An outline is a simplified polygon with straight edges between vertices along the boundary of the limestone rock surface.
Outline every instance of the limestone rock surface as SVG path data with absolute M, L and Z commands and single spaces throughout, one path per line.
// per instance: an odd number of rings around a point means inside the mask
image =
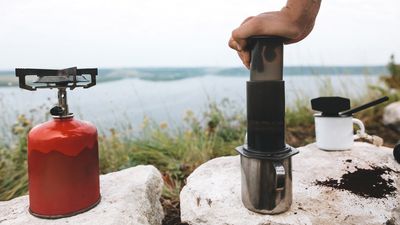
M 187 182 L 180 195 L 182 221 L 192 225 L 251 225 L 314 224 L 318 225 L 331 224 L 362 224 L 366 225 L 379 224 L 400 224 L 399 216 L 400 194 L 400 165 L 394 160 L 391 149 L 384 147 L 379 148 L 369 144 L 357 142 L 350 151 L 339 151 L 329 152 L 318 149 L 315 144 L 299 148 L 300 153 L 292 158 L 293 162 L 293 202 L 290 210 L 284 213 L 276 215 L 263 215 L 249 211 L 243 205 L 241 199 L 240 156 L 234 156 L 217 158 L 207 162 L 199 167 L 188 177 Z M 339 182 L 344 174 L 353 173 L 358 170 L 378 168 L 386 168 L 389 172 L 385 173 L 380 176 L 392 184 L 392 193 L 379 198 L 361 196 L 350 191 L 326 186 L 317 185 L 318 181 L 324 181 L 335 178 Z
M 37 218 L 28 213 L 28 208 L 29 200 L 27 195 L 7 201 L 0 202 L 0 225 L 16 224 L 35 225 L 44 225 L 51 224 L 59 225 L 72 224 L 87 225 L 91 224 L 112 225 L 129 225 L 156 225 L 160 224 L 164 216 L 162 207 L 160 201 L 161 192 L 163 185 L 163 181 L 160 173 L 154 166 L 138 166 L 100 176 L 101 193 L 102 197 L 101 202 L 94 208 L 86 212 L 71 217 L 51 220 Z

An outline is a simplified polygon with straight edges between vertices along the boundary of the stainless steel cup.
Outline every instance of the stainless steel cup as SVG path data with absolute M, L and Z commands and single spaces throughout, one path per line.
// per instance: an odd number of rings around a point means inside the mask
M 251 158 L 241 155 L 241 187 L 242 201 L 246 208 L 252 211 L 264 214 L 278 214 L 286 211 L 290 208 L 292 201 L 292 179 L 291 156 L 282 160 L 275 160 Z

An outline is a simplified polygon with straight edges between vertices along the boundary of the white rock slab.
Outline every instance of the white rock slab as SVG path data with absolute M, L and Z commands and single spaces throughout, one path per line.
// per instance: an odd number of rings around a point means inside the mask
M 383 117 L 383 123 L 386 125 L 388 125 L 400 130 L 400 102 L 395 102 L 386 106 L 384 110 Z
M 397 192 L 395 196 L 381 199 L 361 197 L 346 191 L 315 185 L 315 180 L 326 180 L 330 178 L 338 179 L 348 171 L 355 171 L 356 167 L 369 169 L 373 166 L 386 166 L 396 171 L 400 171 L 400 165 L 394 160 L 391 149 L 384 147 L 378 148 L 372 145 L 364 143 L 356 143 L 351 151 L 328 152 L 320 150 L 313 144 L 300 148 L 300 153 L 293 157 L 293 203 L 290 211 L 277 215 L 264 215 L 251 212 L 244 207 L 241 200 L 240 158 L 237 156 L 216 158 L 200 166 L 188 177 L 187 182 L 180 195 L 181 203 L 181 213 L 182 221 L 190 224 L 229 225 L 305 224 L 314 224 L 318 225 L 329 224 L 362 224 L 366 225 L 373 224 L 400 224 L 398 215 L 399 211 L 394 210 L 400 205 L 400 173 L 391 173 Z M 349 158 L 352 162 L 346 162 Z
M 100 176 L 101 192 L 102 198 L 100 203 L 94 208 L 86 212 L 71 217 L 53 220 L 37 218 L 29 214 L 28 209 L 29 200 L 27 196 L 19 197 L 9 201 L 0 202 L 0 225 L 17 224 L 37 225 L 80 224 L 118 225 L 122 224 L 125 225 L 129 224 L 136 225 L 156 225 L 160 224 L 164 216 L 163 209 L 159 200 L 160 199 L 163 182 L 160 172 L 153 166 L 138 166 Z

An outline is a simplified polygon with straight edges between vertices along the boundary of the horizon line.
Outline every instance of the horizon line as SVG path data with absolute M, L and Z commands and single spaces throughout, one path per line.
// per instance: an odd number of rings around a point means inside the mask
M 106 67 L 95 67 L 93 68 L 103 69 L 158 69 L 194 69 L 198 68 L 198 69 L 202 68 L 217 69 L 224 69 L 228 68 L 247 69 L 243 66 L 132 66 L 110 67 L 104 66 Z M 383 67 L 387 67 L 387 64 L 376 64 L 374 65 L 305 65 L 284 65 L 284 68 L 314 68 L 312 67 L 327 68 L 333 67 L 342 68 L 360 68 Z M 58 68 L 52 67 L 15 67 L 18 68 L 27 68 L 50 69 L 59 69 L 70 68 L 68 67 Z M 14 71 L 15 69 L 16 68 L 11 69 L 1 68 L 0 70 L 1 72 L 5 72 Z M 92 68 L 94 67 L 92 66 L 89 66 L 85 67 L 77 67 L 80 68 Z

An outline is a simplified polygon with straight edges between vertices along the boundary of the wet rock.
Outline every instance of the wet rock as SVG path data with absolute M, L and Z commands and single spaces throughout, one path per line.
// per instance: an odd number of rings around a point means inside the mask
M 352 150 L 331 152 L 319 150 L 314 144 L 299 148 L 300 153 L 292 158 L 293 162 L 293 203 L 290 211 L 276 215 L 264 215 L 255 213 L 246 209 L 241 202 L 240 183 L 240 160 L 239 156 L 217 158 L 202 165 L 189 176 L 187 184 L 183 189 L 180 196 L 182 221 L 190 224 L 235 225 L 288 224 L 384 224 L 394 220 L 393 224 L 398 224 L 395 210 L 400 204 L 400 165 L 393 158 L 392 149 L 384 147 L 379 148 L 369 144 L 356 142 Z M 386 182 L 382 188 L 382 192 L 377 192 L 369 187 L 363 188 L 352 183 L 354 178 L 363 180 L 364 176 L 368 179 L 373 178 L 375 181 L 363 183 L 363 185 L 374 185 Z M 318 184 L 318 181 L 322 182 L 336 179 L 336 184 L 331 186 Z
M 100 203 L 94 208 L 86 212 L 71 217 L 52 220 L 37 218 L 29 214 L 28 209 L 29 200 L 27 195 L 8 201 L 0 202 L 0 225 L 17 224 L 41 225 L 52 224 L 88 224 L 117 225 L 121 224 L 144 225 L 153 225 L 160 224 L 164 216 L 162 207 L 159 201 L 163 184 L 160 172 L 154 166 L 139 166 L 100 176 L 101 192 L 102 198 Z

